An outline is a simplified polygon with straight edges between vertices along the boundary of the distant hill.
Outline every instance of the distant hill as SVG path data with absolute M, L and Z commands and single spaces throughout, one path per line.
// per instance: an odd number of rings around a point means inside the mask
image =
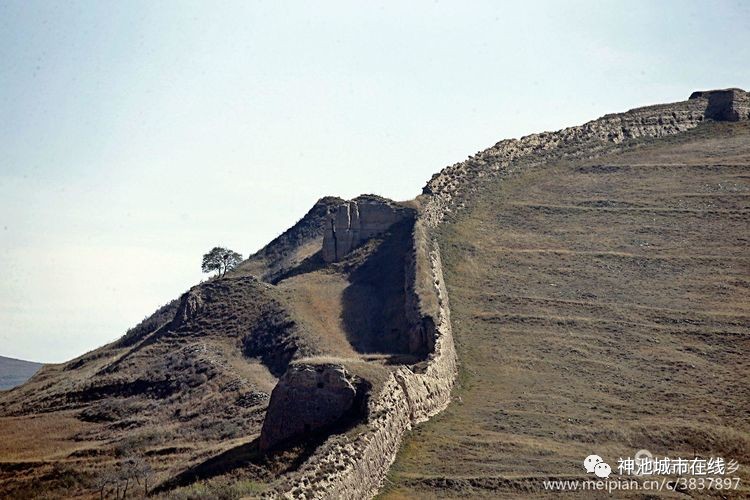
M 37 372 L 43 365 L 39 363 L 26 361 L 0 356 L 0 390 L 6 390 L 22 384 Z

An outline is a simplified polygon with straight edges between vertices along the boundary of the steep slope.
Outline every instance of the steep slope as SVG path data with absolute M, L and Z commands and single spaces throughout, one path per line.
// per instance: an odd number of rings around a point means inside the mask
M 27 498 L 47 489 L 57 491 L 55 468 L 63 467 L 70 470 L 72 484 L 66 495 L 79 494 L 94 487 L 92 482 L 129 456 L 150 460 L 156 477 L 177 474 L 209 453 L 222 450 L 230 443 L 260 429 L 269 395 L 277 380 L 272 371 L 298 353 L 306 355 L 304 341 L 298 339 L 298 327 L 284 308 L 283 299 L 266 285 L 248 277 L 208 281 L 191 289 L 170 309 L 172 318 L 153 329 L 138 329 L 122 339 L 62 365 L 47 365 L 27 383 L 0 395 L 0 457 L 0 490 L 4 496 Z M 266 348 L 256 332 L 265 331 L 269 324 L 278 325 L 274 345 L 291 345 L 290 350 Z M 251 355 L 252 349 L 270 353 L 268 358 L 261 358 Z
M 0 356 L 0 390 L 6 390 L 22 384 L 37 372 L 42 366 L 42 364 Z
M 504 141 L 461 164 L 446 169 L 431 180 L 419 201 L 420 214 L 414 226 L 415 268 L 409 272 L 420 285 L 415 288 L 415 296 L 424 320 L 432 324 L 426 336 L 430 354 L 425 362 L 392 373 L 393 385 L 388 380 L 370 406 L 366 428 L 357 435 L 349 437 L 334 436 L 313 455 L 280 493 L 301 498 L 359 498 L 372 495 L 391 460 L 404 432 L 444 409 L 453 382 L 455 361 L 450 323 L 450 310 L 440 262 L 440 237 L 446 221 L 454 221 L 485 186 L 521 170 L 540 166 L 553 161 L 573 161 L 616 153 L 628 147 L 636 147 L 694 129 L 713 120 L 747 121 L 750 117 L 750 95 L 738 89 L 695 93 L 688 101 L 637 109 L 618 115 L 609 115 L 584 125 L 552 133 L 537 134 L 517 140 Z M 451 464 L 450 452 L 441 457 L 441 464 Z M 469 246 L 472 237 L 468 234 L 463 251 Z M 451 482 L 437 478 L 437 485 Z M 727 154 L 720 147 L 717 154 Z M 490 385 L 502 382 L 487 380 Z M 465 421 L 456 424 L 471 426 Z M 485 457 L 492 464 L 492 457 Z
M 690 131 L 669 138 L 628 141 L 609 151 L 579 159 L 516 162 L 514 171 L 473 186 L 465 205 L 439 232 L 461 372 L 454 402 L 443 415 L 416 429 L 406 441 L 390 475 L 384 498 L 515 498 L 522 494 L 545 495 L 542 479 L 586 479 L 582 459 L 595 452 L 611 464 L 644 448 L 661 457 L 721 456 L 739 461 L 742 481 L 746 486 L 750 461 L 750 392 L 747 386 L 750 331 L 750 123 L 738 123 L 707 122 Z

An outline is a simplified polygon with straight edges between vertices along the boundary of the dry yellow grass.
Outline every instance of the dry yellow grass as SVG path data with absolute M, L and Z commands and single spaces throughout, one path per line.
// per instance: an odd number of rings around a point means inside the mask
M 307 334 L 311 337 L 309 341 L 311 345 L 318 346 L 320 352 L 328 355 L 351 358 L 358 358 L 359 354 L 354 350 L 348 339 L 343 320 L 343 313 L 344 291 L 349 283 L 344 275 L 323 271 L 317 271 L 296 276 L 279 283 L 279 289 L 285 291 L 289 301 L 293 306 L 295 313 L 305 325 Z
M 73 412 L 55 414 L 42 414 L 31 417 L 0 417 L 0 456 L 3 461 L 56 460 L 67 458 L 71 453 L 96 443 L 82 443 L 74 441 L 74 436 L 79 433 L 98 425 L 79 421 Z
M 319 203 L 314 207 L 315 217 L 303 220 L 277 240 L 271 249 L 222 279 L 212 279 L 200 285 L 131 331 L 126 337 L 64 364 L 47 366 L 26 384 L 0 396 L 0 498 L 98 496 L 102 478 L 121 475 L 129 460 L 147 464 L 152 468 L 151 487 L 178 488 L 186 495 L 224 490 L 234 496 L 240 490 L 228 486 L 240 476 L 271 484 L 283 472 L 298 465 L 320 441 L 322 436 L 267 457 L 259 455 L 256 442 L 270 394 L 289 363 L 305 357 L 307 362 L 342 362 L 355 374 L 368 381 L 371 391 L 378 391 L 392 365 L 413 360 L 402 357 L 404 325 L 404 259 L 409 247 L 410 221 L 403 222 L 391 233 L 370 240 L 344 261 L 327 266 L 313 251 L 321 245 L 314 222 L 327 208 Z M 257 263 L 273 276 L 277 287 L 247 275 Z M 210 479 L 210 485 L 195 484 L 195 492 L 190 484 Z M 286 269 L 305 259 L 298 268 Z

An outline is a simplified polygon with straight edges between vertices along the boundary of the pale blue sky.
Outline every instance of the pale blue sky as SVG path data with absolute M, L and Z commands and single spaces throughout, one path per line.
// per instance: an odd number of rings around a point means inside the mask
M 115 339 L 139 320 L 201 279 L 200 255 L 218 243 L 248 255 L 292 224 L 321 196 L 375 193 L 398 199 L 412 198 L 435 171 L 505 138 L 577 124 L 602 115 L 652 103 L 684 100 L 692 90 L 732 86 L 750 88 L 750 2 L 600 1 L 444 2 L 185 2 L 0 2 L 0 354 L 48 362 L 65 360 Z

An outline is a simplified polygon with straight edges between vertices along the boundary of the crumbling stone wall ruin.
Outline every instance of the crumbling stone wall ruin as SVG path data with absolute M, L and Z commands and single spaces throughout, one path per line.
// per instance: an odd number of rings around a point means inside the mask
M 442 272 L 440 250 L 431 232 L 452 212 L 462 207 L 465 196 L 485 177 L 501 175 L 513 170 L 519 160 L 541 163 L 554 158 L 570 158 L 601 153 L 627 140 L 642 137 L 661 137 L 680 133 L 696 127 L 705 119 L 736 121 L 750 119 L 750 94 L 738 89 L 694 93 L 689 100 L 672 104 L 644 107 L 619 114 L 609 115 L 580 126 L 502 141 L 463 162 L 447 167 L 433 177 L 423 189 L 422 206 L 413 230 L 414 262 L 407 263 L 410 277 L 407 309 L 418 332 L 415 342 L 423 342 L 430 347 L 426 360 L 415 365 L 400 367 L 391 373 L 379 392 L 371 397 L 368 406 L 365 430 L 356 435 L 333 435 L 293 474 L 289 476 L 278 491 L 270 493 L 271 497 L 315 499 L 355 499 L 370 498 L 376 494 L 399 448 L 404 432 L 441 411 L 448 405 L 457 370 L 457 362 L 450 321 L 450 308 Z M 386 223 L 392 215 L 377 210 L 377 222 L 363 231 L 363 215 L 368 209 L 358 202 L 334 214 L 332 226 L 324 238 L 324 258 L 329 262 L 341 259 L 342 252 L 356 247 L 373 228 Z M 345 367 L 331 368 L 338 374 L 345 373 Z M 341 405 L 334 413 L 339 413 L 345 405 Z
M 739 121 L 750 120 L 750 93 L 737 88 L 732 89 L 707 91 L 698 91 L 691 94 L 689 100 L 699 99 L 708 101 L 705 112 L 705 117 L 719 121 Z
M 644 137 L 663 137 L 684 132 L 696 127 L 706 119 L 721 121 L 742 121 L 750 119 L 750 93 L 740 89 L 729 89 L 694 92 L 687 101 L 637 108 L 620 114 L 610 114 L 582 125 L 566 128 L 559 131 L 533 134 L 517 139 L 504 140 L 464 161 L 445 168 L 433 176 L 423 189 L 423 194 L 429 197 L 430 203 L 420 215 L 431 227 L 439 224 L 445 216 L 464 205 L 463 198 L 474 189 L 483 177 L 502 175 L 512 172 L 520 161 L 542 164 L 552 158 L 576 158 L 582 154 L 591 155 L 602 153 L 628 140 Z
M 450 321 L 450 310 L 443 276 L 439 249 L 436 242 L 428 239 L 428 233 L 415 225 L 415 258 L 422 273 L 415 274 L 415 282 L 410 288 L 415 295 L 415 312 L 426 324 L 425 332 L 433 337 L 433 349 L 426 360 L 413 366 L 402 366 L 390 373 L 378 392 L 370 396 L 364 430 L 355 435 L 348 433 L 331 435 L 296 472 L 288 476 L 278 490 L 267 495 L 272 498 L 323 499 L 354 499 L 371 498 L 376 494 L 387 471 L 395 458 L 405 432 L 443 410 L 448 405 L 457 371 L 457 362 Z

